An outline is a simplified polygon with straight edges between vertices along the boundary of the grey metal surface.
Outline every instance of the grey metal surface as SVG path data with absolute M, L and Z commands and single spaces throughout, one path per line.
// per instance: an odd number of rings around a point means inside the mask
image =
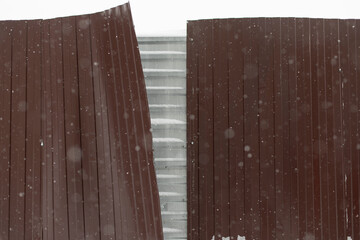
M 160 200 L 163 223 L 164 237 L 169 240 L 186 239 L 187 233 L 187 215 L 186 192 L 186 41 L 185 37 L 138 37 L 140 51 L 145 78 L 150 111 L 151 123 L 152 128 L 155 165 L 160 196 Z

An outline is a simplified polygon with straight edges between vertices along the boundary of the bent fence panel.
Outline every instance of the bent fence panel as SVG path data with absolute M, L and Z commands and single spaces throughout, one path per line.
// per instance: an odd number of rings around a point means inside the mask
M 360 24 L 359 20 L 310 19 L 303 18 L 246 18 L 242 19 L 224 19 L 189 21 L 188 26 L 187 70 L 188 172 L 188 239 L 244 239 L 322 239 L 358 239 L 360 233 L 359 224 L 359 114 Z
M 62 239 L 163 239 L 159 198 L 153 161 L 149 111 L 140 57 L 129 4 L 125 4 L 106 11 L 93 14 L 44 20 L 4 21 L 0 22 L 0 224 L 0 239 Z

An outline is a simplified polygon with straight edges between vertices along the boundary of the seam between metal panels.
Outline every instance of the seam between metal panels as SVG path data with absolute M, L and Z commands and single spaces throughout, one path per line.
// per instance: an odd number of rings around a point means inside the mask
M 64 62 L 64 45 L 63 26 L 63 21 L 64 20 L 60 19 L 61 27 L 61 44 L 62 72 L 62 87 L 63 111 L 63 123 L 64 133 L 63 131 L 64 137 L 64 150 L 65 148 L 64 155 L 65 161 L 66 185 L 66 191 L 67 195 L 69 192 L 68 179 L 67 181 L 68 175 L 68 159 L 67 152 L 68 150 L 66 146 L 67 139 L 66 138 L 66 127 L 65 98 L 65 82 L 64 69 L 65 71 Z M 68 211 L 67 217 L 68 237 L 70 240 L 70 230 L 69 215 L 70 217 L 69 210 L 69 198 L 70 197 L 66 196 L 67 208 L 67 213 Z
M 276 163 L 275 165 L 276 158 L 275 154 L 276 144 L 276 117 L 275 113 L 276 99 L 276 93 L 275 88 L 276 90 L 275 79 L 275 46 L 276 42 L 274 39 L 272 49 L 273 57 L 272 61 L 273 65 L 273 71 L 272 76 L 273 80 L 272 87 L 272 103 L 273 111 L 272 115 L 273 121 L 273 133 L 272 131 L 273 137 L 273 144 L 274 148 L 272 153 L 273 155 L 273 162 L 274 160 L 273 169 L 273 174 L 275 186 L 274 185 L 275 192 L 276 190 Z M 274 201 L 275 203 L 275 210 L 277 205 L 276 196 Z M 275 220 L 277 214 L 276 209 L 274 214 Z M 277 237 L 276 235 L 277 231 L 275 231 L 274 236 Z
M 356 29 L 357 23 L 359 21 L 354 20 L 355 24 L 355 30 L 354 28 L 355 34 L 355 58 L 356 64 L 354 65 L 358 66 L 358 61 L 357 54 L 358 56 L 357 37 L 357 27 Z M 358 84 L 359 84 L 356 80 L 355 85 L 356 93 L 357 99 L 359 95 L 358 88 Z M 356 66 L 355 71 L 355 79 L 358 79 L 358 69 Z M 354 230 L 354 224 L 351 226 L 353 226 L 352 233 L 353 231 L 352 237 L 354 237 L 354 234 L 356 230 Z M 358 113 L 356 117 L 356 121 L 358 124 L 359 119 L 358 118 Z M 358 125 L 357 127 L 356 125 L 357 133 L 359 130 Z M 357 101 L 357 105 L 359 105 L 359 100 L 358 98 Z M 359 173 L 359 168 L 358 170 L 358 175 Z M 356 159 L 356 154 L 355 157 Z M 359 192 L 358 195 L 359 197 Z M 354 216 L 357 217 L 359 216 Z M 359 167 L 359 164 L 358 165 Z M 359 205 L 359 202 L 358 203 Z
M 12 133 L 12 123 L 11 125 L 13 115 L 12 110 L 12 98 L 13 86 L 12 82 L 13 74 L 13 53 L 14 49 L 13 42 L 13 33 L 12 35 L 13 30 L 13 26 L 11 26 L 10 32 L 11 37 L 10 42 L 11 40 L 11 64 L 10 83 L 10 97 L 9 95 L 10 101 L 10 114 L 9 141 L 9 159 L 8 163 L 9 179 L 9 186 L 10 186 L 11 186 L 11 158 L 11 151 L 12 147 L 11 146 L 12 136 L 11 131 Z M 8 218 L 8 239 L 10 239 L 10 227 L 11 229 L 10 222 L 10 214 L 11 204 L 12 206 L 10 199 L 11 201 L 11 191 L 9 187 L 8 196 L 9 201 Z
M 328 90 L 327 92 L 327 76 L 326 69 L 327 71 L 326 60 L 326 50 L 325 45 L 326 39 L 325 41 L 326 36 L 325 25 L 325 21 L 323 21 L 322 33 L 323 35 L 323 42 L 324 46 L 323 49 L 324 53 L 322 57 L 323 57 L 324 67 L 324 85 L 325 101 L 327 105 Z M 326 142 L 327 147 L 328 145 L 328 130 L 329 132 L 328 125 L 328 110 L 326 107 L 325 112 L 325 118 L 326 132 L 325 136 Z M 326 171 L 327 177 L 327 182 L 330 182 L 329 177 L 329 166 L 327 162 L 327 167 Z M 327 148 L 325 153 L 326 157 L 326 161 L 327 161 L 329 154 L 329 152 Z M 328 197 L 327 202 L 328 207 L 328 211 L 329 211 L 330 201 L 330 197 Z M 329 214 L 327 222 L 327 225 L 330 226 L 330 214 Z M 328 196 L 330 191 L 329 189 L 330 187 L 328 183 L 326 191 L 327 191 Z M 322 239 L 324 235 L 322 230 L 321 235 Z
M 41 117 L 40 122 L 41 120 L 40 133 L 40 143 L 42 151 L 44 151 L 43 148 L 44 138 L 43 125 L 42 127 L 44 116 L 45 116 L 44 112 L 44 107 L 43 102 L 44 104 L 43 93 L 44 92 L 43 85 L 43 77 L 44 79 L 43 72 L 43 68 L 41 63 L 40 65 L 40 90 L 41 94 L 40 99 L 40 109 Z M 43 226 L 43 209 L 42 205 L 44 204 L 43 201 L 43 188 L 44 188 L 42 179 L 39 179 L 40 185 L 40 209 L 41 223 Z M 40 61 L 42 64 L 43 58 L 43 22 L 41 19 L 40 24 L 40 44 L 39 48 L 40 54 Z M 43 176 L 43 161 L 44 161 L 43 157 L 43 153 L 41 151 L 40 156 L 40 176 Z M 41 239 L 44 239 L 43 232 L 42 230 L 40 234 Z
M 311 187 L 312 203 L 312 215 L 313 213 L 312 219 L 312 223 L 313 233 L 315 236 L 315 229 L 314 225 L 315 221 L 314 219 L 315 217 L 314 204 L 315 206 L 314 191 L 314 175 L 313 177 L 314 169 L 314 154 L 313 156 L 314 150 L 314 132 L 313 125 L 314 115 L 312 110 L 314 105 L 313 100 L 313 85 L 312 62 L 312 43 L 311 39 L 312 29 L 310 22 L 310 20 L 308 20 L 308 32 L 309 30 L 308 39 L 309 45 L 308 43 L 309 59 L 309 77 L 310 85 L 309 83 L 310 89 L 310 110 L 311 108 L 310 115 L 311 122 L 310 129 L 310 136 L 311 142 L 310 140 L 311 150 L 311 173 L 310 173 L 312 185 Z
M 261 165 L 260 161 L 261 151 L 261 146 L 260 141 L 261 143 L 260 126 L 260 116 L 259 105 L 259 101 L 260 93 L 259 95 L 260 87 L 260 66 L 259 51 L 260 53 L 259 43 L 256 43 L 257 47 L 257 54 L 256 58 L 257 62 L 257 79 L 256 77 L 257 83 L 257 99 L 256 103 L 257 113 L 257 122 L 256 120 L 257 126 L 257 130 L 259 135 L 258 138 L 258 155 L 257 153 L 258 161 L 258 173 L 259 171 L 258 177 L 258 181 L 259 183 L 258 188 L 258 192 L 259 200 L 257 203 L 257 209 L 261 209 L 260 205 L 261 199 L 261 177 L 260 179 L 261 173 Z M 259 231 L 260 237 L 261 235 L 261 216 L 259 213 L 259 225 L 260 223 Z M 260 24 L 257 20 L 256 29 L 260 29 Z M 259 37 L 259 35 L 256 36 Z
M 343 147 L 343 141 L 344 143 L 343 136 L 343 98 L 342 81 L 342 77 L 340 72 L 339 75 L 339 84 L 340 90 L 339 88 L 340 98 L 340 132 L 341 152 L 341 162 L 344 158 Z M 338 35 L 337 33 L 338 39 L 337 39 L 338 44 L 337 45 L 338 49 L 339 69 L 342 69 L 341 58 L 340 38 L 340 20 L 338 20 L 337 23 L 337 27 Z M 343 162 L 341 165 L 341 175 L 343 179 L 345 177 Z M 343 194 L 342 199 L 345 199 L 345 183 L 342 189 Z M 342 217 L 345 217 L 345 201 L 343 201 L 342 206 L 343 210 L 344 208 L 344 213 Z M 346 234 L 346 222 L 344 219 L 344 226 L 342 226 L 344 231 L 344 234 Z
M 212 100 L 212 134 L 214 137 L 215 123 L 214 119 L 215 117 L 215 105 L 214 98 L 215 100 L 214 87 L 214 83 L 215 73 L 214 66 L 215 68 L 214 51 L 215 40 L 214 31 L 214 20 L 211 20 L 211 40 L 212 58 L 211 63 L 212 69 L 211 67 L 212 73 L 211 71 Z M 213 146 L 211 154 L 213 156 L 212 158 L 212 162 L 213 168 L 212 166 L 213 188 L 213 192 L 212 196 L 213 200 L 213 205 L 215 205 L 215 160 L 214 153 L 215 139 L 213 136 L 212 142 L 212 146 Z M 216 230 L 216 223 L 214 220 L 213 225 L 213 232 L 209 234 L 211 235 L 215 235 Z M 199 109 L 197 113 L 197 117 L 198 121 L 197 124 L 199 127 L 200 123 L 199 114 L 200 114 Z M 216 209 L 214 206 L 213 213 L 214 219 L 216 215 Z M 198 62 L 197 66 L 199 66 L 199 61 L 200 57 L 198 53 L 197 58 L 197 62 Z M 198 185 L 199 183 L 200 173 L 198 168 Z M 199 72 L 198 71 L 196 78 L 198 82 L 199 80 Z M 198 197 L 198 206 L 200 206 L 200 197 Z M 200 216 L 198 216 L 198 220 L 199 222 L 198 226 L 200 226 Z M 199 85 L 197 85 L 197 90 L 199 87 Z M 199 132 L 195 134 L 199 135 Z M 198 189 L 200 189 L 200 186 L 198 186 Z
M 325 22 L 323 19 L 322 24 L 323 46 L 323 51 L 324 53 L 322 57 L 323 57 L 324 67 L 324 86 L 325 102 L 327 102 L 328 91 L 327 90 L 327 76 L 326 69 L 327 71 L 326 64 L 326 50 L 325 45 L 326 39 L 325 41 L 326 35 L 325 26 Z M 325 117 L 326 135 L 325 133 L 326 146 L 328 146 L 328 110 L 326 107 L 325 112 Z M 329 167 L 328 162 L 326 166 L 327 182 L 330 182 L 329 177 Z M 328 149 L 326 149 L 325 153 L 326 157 L 326 162 L 327 160 L 329 155 L 328 153 Z M 327 199 L 328 210 L 326 211 L 329 211 L 330 201 L 329 202 L 330 197 L 329 197 Z M 327 220 L 327 225 L 330 226 L 330 213 Z M 329 184 L 327 186 L 326 192 L 327 190 L 327 195 L 329 196 Z M 321 236 L 323 239 L 324 235 L 323 230 L 321 233 Z
M 28 24 L 25 20 L 26 35 L 25 40 L 26 38 L 25 51 L 25 110 L 25 129 L 27 124 L 27 120 L 28 112 L 27 114 L 28 100 L 28 50 Z M 25 130 L 25 141 L 24 158 L 25 156 L 24 163 L 24 199 L 23 197 L 24 211 L 23 216 L 24 222 L 26 219 L 26 212 L 27 206 L 26 201 L 27 195 L 26 197 L 27 179 L 27 162 L 28 158 L 27 153 L 28 144 L 27 137 L 27 129 L 26 129 Z M 26 233 L 26 223 L 24 223 L 23 232 Z M 25 235 L 24 235 L 24 239 L 25 239 Z
M 231 168 L 230 147 L 231 139 L 230 137 L 233 130 L 231 125 L 230 127 L 230 75 L 230 71 L 229 48 L 229 44 L 226 44 L 226 66 L 227 74 L 226 78 L 227 88 L 227 127 L 225 131 L 227 131 L 228 136 L 226 141 L 227 141 L 227 161 L 228 173 L 227 184 L 230 188 L 231 184 Z M 229 224 L 227 228 L 228 236 L 231 236 L 231 211 L 230 205 L 231 199 L 231 191 L 229 191 L 228 194 L 228 201 L 227 206 L 228 204 L 228 210 L 229 214 L 228 219 Z M 229 31 L 227 30 L 225 36 L 226 42 L 229 42 Z M 228 20 L 225 20 L 226 26 L 228 30 L 229 29 Z
M 91 71 L 90 69 L 91 75 L 91 85 L 93 90 L 92 92 L 94 116 L 93 117 L 94 124 L 95 142 L 95 149 L 96 165 L 96 169 L 97 179 L 96 180 L 98 193 L 97 191 L 98 216 L 99 226 L 99 238 L 101 238 L 101 234 L 102 230 L 101 228 L 102 222 L 101 224 L 100 209 L 100 195 L 99 186 L 100 188 L 99 181 L 99 174 L 98 149 L 98 145 L 96 139 L 97 135 L 96 118 L 97 113 L 96 112 L 96 107 L 95 92 L 94 85 L 95 87 L 94 80 L 93 57 L 92 45 L 93 46 L 92 40 L 93 36 L 92 29 L 92 25 L 93 24 L 89 24 L 89 42 L 90 56 L 91 62 L 90 60 L 90 65 Z M 88 16 L 87 18 L 89 22 L 90 23 L 91 21 L 90 17 Z
M 54 125 L 52 109 L 53 107 L 53 91 L 54 91 L 51 86 L 51 81 L 52 77 L 51 72 L 52 74 L 51 53 L 52 53 L 51 46 L 50 36 L 51 28 L 51 23 L 52 22 L 48 21 L 48 35 L 49 55 L 48 55 L 50 59 L 48 60 L 49 62 L 49 69 L 50 75 L 49 73 L 50 84 L 49 82 L 50 88 L 50 103 L 51 101 L 50 108 L 50 115 L 49 113 L 51 124 L 51 138 L 50 142 L 51 150 L 54 146 L 54 136 L 53 138 L 54 132 Z M 54 154 L 52 150 L 51 153 L 51 190 L 52 196 L 51 203 L 53 208 L 54 206 L 54 189 L 53 185 L 54 185 L 53 181 L 54 171 Z M 52 238 L 55 239 L 55 235 L 54 228 L 55 230 L 54 219 L 54 211 L 51 211 L 52 222 L 50 223 L 52 226 Z
M 74 20 L 75 42 L 76 50 L 76 59 L 77 67 L 76 65 L 77 78 L 77 82 L 76 80 L 77 85 L 78 97 L 79 110 L 78 114 L 79 122 L 79 127 L 80 131 L 82 129 L 81 124 L 81 111 L 80 92 L 80 86 L 79 67 L 78 48 L 78 39 L 77 35 L 78 31 L 77 17 L 75 15 Z M 86 222 L 85 213 L 85 202 L 84 185 L 84 181 L 83 174 L 84 176 L 83 169 L 83 154 L 81 154 L 81 168 L 80 172 L 82 177 L 81 176 L 82 196 L 82 205 L 83 211 L 82 215 L 83 219 L 83 235 L 86 239 L 86 233 L 85 220 Z M 84 149 L 82 147 L 82 142 L 81 131 L 79 134 L 79 141 L 80 149 Z

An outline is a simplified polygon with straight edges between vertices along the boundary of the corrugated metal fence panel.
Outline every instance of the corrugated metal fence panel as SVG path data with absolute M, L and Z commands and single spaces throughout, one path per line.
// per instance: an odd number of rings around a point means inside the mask
M 158 191 L 153 161 L 151 125 L 143 73 L 129 3 L 100 13 L 47 20 L 13 21 L 0 21 L 0 147 L 1 151 L 0 172 L 0 239 L 163 239 Z
M 186 178 L 186 110 L 185 106 L 186 102 L 186 37 L 164 37 L 149 36 L 145 37 L 138 37 L 140 51 L 144 73 L 149 104 L 153 138 L 155 170 L 156 171 L 160 197 L 160 201 L 163 225 L 164 239 L 169 240 L 175 240 L 186 239 L 187 233 Z
M 359 130 L 360 88 L 358 72 L 360 61 L 360 24 L 359 20 L 341 20 L 274 18 L 233 19 L 189 21 L 188 26 L 187 75 L 188 207 L 188 239 L 221 239 L 226 236 L 232 239 L 318 239 L 359 239 Z

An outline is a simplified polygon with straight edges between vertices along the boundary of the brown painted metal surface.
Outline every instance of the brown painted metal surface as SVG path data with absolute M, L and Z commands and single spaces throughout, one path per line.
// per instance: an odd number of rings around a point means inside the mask
M 359 188 L 360 80 L 360 20 L 295 19 L 291 18 L 249 18 L 244 19 L 202 20 L 188 22 L 187 91 L 188 150 L 188 239 L 220 239 L 230 236 L 231 240 L 243 235 L 248 239 L 344 239 L 348 236 L 360 240 L 359 213 Z
M 159 198 L 153 161 L 149 111 L 140 57 L 129 5 L 127 4 L 100 13 L 46 20 L 14 21 L 0 21 L 0 236 L 0 240 L 41 239 L 57 240 L 72 239 L 163 239 L 162 232 Z

